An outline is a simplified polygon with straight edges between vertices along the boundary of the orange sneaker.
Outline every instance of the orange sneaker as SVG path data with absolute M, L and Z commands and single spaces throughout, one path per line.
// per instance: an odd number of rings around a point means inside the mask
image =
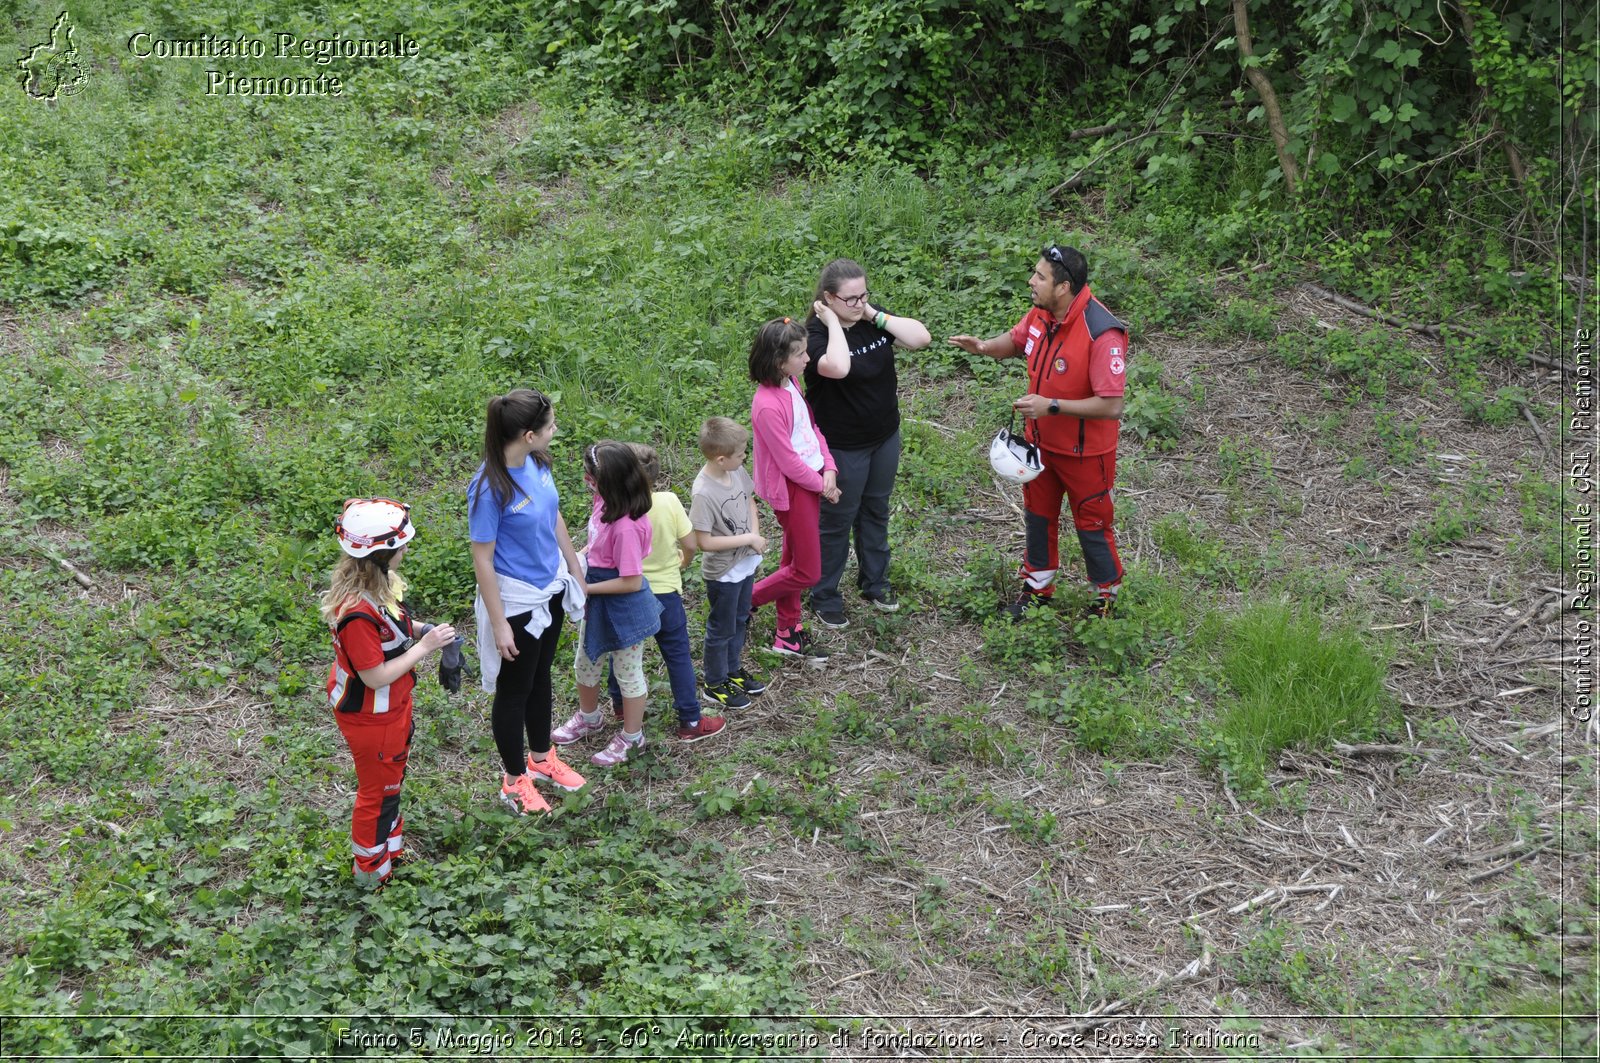
M 554 747 L 547 752 L 545 761 L 536 761 L 530 750 L 527 755 L 527 770 L 536 780 L 548 782 L 563 790 L 571 792 L 581 789 L 587 782 L 583 777 L 560 759 Z
M 499 799 L 520 815 L 537 812 L 550 812 L 550 806 L 534 787 L 534 778 L 532 774 L 527 773 L 514 777 L 504 775 Z

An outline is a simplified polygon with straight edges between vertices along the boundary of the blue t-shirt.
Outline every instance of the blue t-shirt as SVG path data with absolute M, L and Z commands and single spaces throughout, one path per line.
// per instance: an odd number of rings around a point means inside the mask
M 530 456 L 522 467 L 508 469 L 517 490 L 501 506 L 496 505 L 492 486 L 485 484 L 480 496 L 477 491 L 485 473 L 482 465 L 469 484 L 467 491 L 470 540 L 475 543 L 494 542 L 494 571 L 543 588 L 555 579 L 560 557 L 556 528 L 559 506 L 557 490 L 550 472 Z

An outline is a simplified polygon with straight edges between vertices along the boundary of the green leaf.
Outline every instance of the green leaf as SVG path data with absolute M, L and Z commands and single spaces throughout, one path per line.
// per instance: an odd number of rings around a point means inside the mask
M 1409 124 L 1420 115 L 1421 112 L 1409 102 L 1404 102 L 1397 115 L 1397 119 L 1401 123 Z
M 1147 25 L 1141 25 L 1133 27 L 1130 31 L 1128 38 L 1130 42 L 1148 40 L 1152 35 L 1151 27 Z
M 1393 63 L 1400 54 L 1400 44 L 1396 41 L 1390 39 L 1373 53 L 1373 58 L 1382 62 Z
M 1330 98 L 1328 114 L 1331 120 L 1340 123 L 1348 122 L 1355 116 L 1357 109 L 1357 102 L 1352 96 L 1344 94 L 1335 94 Z
M 1382 104 L 1372 114 L 1373 119 L 1381 124 L 1388 124 L 1394 119 L 1394 114 L 1387 104 Z
M 185 388 L 179 392 L 178 397 L 181 402 L 186 403 L 193 403 L 198 397 L 198 391 L 193 388 Z

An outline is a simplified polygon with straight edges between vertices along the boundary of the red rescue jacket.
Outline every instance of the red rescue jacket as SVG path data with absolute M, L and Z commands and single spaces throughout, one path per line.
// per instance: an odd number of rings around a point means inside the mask
M 1012 331 L 1013 340 L 1026 356 L 1030 393 L 1058 399 L 1083 399 L 1095 396 L 1090 377 L 1090 363 L 1095 341 L 1108 332 L 1116 332 L 1122 340 L 1112 362 L 1119 377 L 1124 368 L 1115 361 L 1126 357 L 1126 329 L 1098 300 L 1086 284 L 1077 294 L 1065 317 L 1058 322 L 1048 311 L 1034 307 Z M 1101 418 L 1087 419 L 1063 414 L 1027 420 L 1026 437 L 1049 452 L 1072 456 L 1089 456 L 1116 451 L 1119 420 Z
M 342 615 L 332 630 L 336 656 L 327 683 L 328 702 L 339 713 L 389 719 L 389 715 L 410 712 L 416 672 L 409 671 L 386 686 L 372 689 L 362 681 L 350 656 L 347 641 L 361 640 L 370 654 L 374 638 L 385 662 L 403 655 L 412 643 L 413 631 L 410 615 L 402 604 L 399 618 L 369 599 L 364 598 Z

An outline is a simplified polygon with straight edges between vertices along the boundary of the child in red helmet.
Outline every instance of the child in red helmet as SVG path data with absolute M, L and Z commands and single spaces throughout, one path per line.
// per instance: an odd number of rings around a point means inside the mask
M 336 655 L 327 686 L 329 702 L 353 758 L 357 776 L 357 794 L 351 822 L 354 875 L 358 884 L 379 889 L 388 881 L 395 857 L 404 851 L 399 799 L 413 733 L 412 698 L 417 663 L 455 640 L 453 626 L 439 623 L 415 638 L 416 629 L 403 603 L 404 583 L 396 570 L 415 534 L 406 505 L 382 498 L 348 500 L 335 528 L 344 555 L 331 573 L 329 590 L 322 595 L 321 613 L 332 633 Z

